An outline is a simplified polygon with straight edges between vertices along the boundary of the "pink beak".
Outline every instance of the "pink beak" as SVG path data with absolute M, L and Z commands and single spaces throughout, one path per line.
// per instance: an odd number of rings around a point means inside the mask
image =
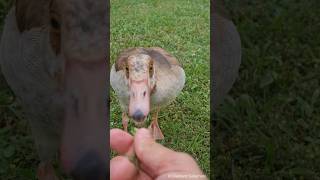
M 108 160 L 107 155 L 108 150 L 107 145 L 108 140 L 107 135 L 107 123 L 106 92 L 107 88 L 106 83 L 108 78 L 107 75 L 107 61 L 103 59 L 99 61 L 87 63 L 69 60 L 67 61 L 65 77 L 65 93 L 66 97 L 64 126 L 62 130 L 62 134 L 60 154 L 62 165 L 66 173 L 71 174 L 74 178 L 83 176 L 85 177 L 94 175 L 92 179 L 106 179 L 106 173 Z
M 129 110 L 129 116 L 133 118 L 133 120 L 137 123 L 143 123 L 149 113 L 150 109 L 150 93 L 149 82 L 148 84 L 149 79 L 147 78 L 140 81 L 138 81 L 130 80 L 130 91 Z

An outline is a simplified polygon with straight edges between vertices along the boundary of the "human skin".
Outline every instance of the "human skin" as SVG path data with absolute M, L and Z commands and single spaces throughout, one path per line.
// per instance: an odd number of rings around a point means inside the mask
M 158 180 L 171 179 L 207 179 L 207 178 L 200 169 L 195 160 L 189 154 L 174 151 L 159 144 L 153 139 L 149 130 L 141 127 L 136 133 L 134 137 L 126 132 L 119 129 L 112 129 L 110 132 L 110 147 L 119 154 L 110 161 L 110 180 L 125 180 L 130 179 L 145 180 L 154 179 Z M 139 168 L 135 164 L 132 159 L 135 155 L 138 160 Z

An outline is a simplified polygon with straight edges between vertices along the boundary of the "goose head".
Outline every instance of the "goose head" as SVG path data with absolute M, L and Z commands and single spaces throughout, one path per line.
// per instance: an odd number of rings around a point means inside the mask
M 156 82 L 156 72 L 154 60 L 147 54 L 136 54 L 129 56 L 126 62 L 125 67 L 126 81 L 128 86 L 129 92 L 129 107 L 128 109 L 129 117 L 131 117 L 136 125 L 141 126 L 146 118 L 150 111 L 150 97 L 152 92 L 155 88 Z
M 43 69 L 43 71 L 49 72 L 56 87 L 57 91 L 57 98 L 63 102 L 63 109 L 64 115 L 62 118 L 61 131 L 59 128 L 60 142 L 60 157 L 64 171 L 75 178 L 86 179 L 106 179 L 108 162 L 107 157 L 107 124 L 106 120 L 107 116 L 106 107 L 107 103 L 107 90 L 106 83 L 108 78 L 107 67 L 107 54 L 108 44 L 107 33 L 109 29 L 108 24 L 108 6 L 106 1 L 100 0 L 52 0 L 48 1 L 26 0 L 18 0 L 15 5 L 15 13 L 17 25 L 21 34 L 36 30 L 42 31 L 46 39 L 41 41 L 46 57 L 42 57 L 46 62 L 48 69 Z M 43 82 L 44 85 L 48 82 Z
M 67 173 L 72 175 L 75 179 L 85 177 L 89 179 L 105 179 L 107 167 L 107 149 L 105 144 L 107 140 L 107 127 L 106 96 L 107 89 L 106 85 L 107 79 L 107 37 L 108 28 L 107 21 L 107 5 L 104 1 L 82 0 L 71 0 L 65 1 L 59 0 L 55 0 L 51 11 L 51 16 L 50 20 L 51 26 L 51 45 L 56 48 L 56 56 L 63 62 L 60 80 L 65 102 L 65 113 L 60 152 L 60 157 L 63 167 Z M 54 42 L 58 42 L 56 47 Z

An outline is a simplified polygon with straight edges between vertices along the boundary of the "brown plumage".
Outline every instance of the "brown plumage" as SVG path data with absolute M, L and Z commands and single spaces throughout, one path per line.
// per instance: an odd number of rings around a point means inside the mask
M 115 64 L 116 71 L 121 70 L 124 68 L 125 64 L 125 62 L 129 56 L 133 54 L 137 54 L 141 53 L 142 54 L 146 54 L 152 57 L 152 59 L 156 60 L 157 61 L 161 64 L 166 64 L 170 66 L 173 65 L 177 65 L 181 67 L 182 67 L 181 63 L 174 57 L 161 48 L 157 47 L 153 47 L 149 48 L 131 48 L 127 49 L 122 52 L 121 53 L 117 59 L 116 63 Z

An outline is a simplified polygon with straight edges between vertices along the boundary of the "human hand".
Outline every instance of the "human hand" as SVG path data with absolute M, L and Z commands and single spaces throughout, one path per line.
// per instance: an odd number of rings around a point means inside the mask
M 188 154 L 180 152 L 176 152 L 161 145 L 155 142 L 148 129 L 142 128 L 137 131 L 135 136 L 133 137 L 129 134 L 119 129 L 112 129 L 110 133 L 110 142 L 111 148 L 121 155 L 113 158 L 110 162 L 110 179 L 113 180 L 150 179 L 164 180 L 165 179 L 207 179 L 193 158 Z M 139 162 L 139 169 L 130 159 L 135 156 L 136 156 Z

